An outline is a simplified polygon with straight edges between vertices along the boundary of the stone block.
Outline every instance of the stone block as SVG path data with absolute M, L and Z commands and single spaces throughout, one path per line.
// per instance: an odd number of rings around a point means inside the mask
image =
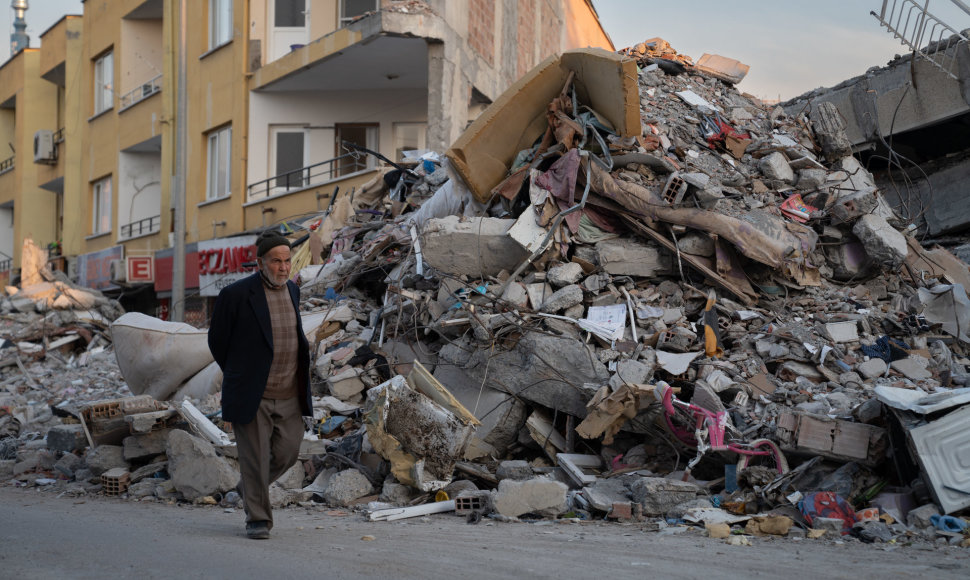
M 88 451 L 85 457 L 85 461 L 88 467 L 94 476 L 99 476 L 110 469 L 117 468 L 128 468 L 128 464 L 124 457 L 124 451 L 122 446 L 110 445 L 100 445 Z
M 494 508 L 500 514 L 507 517 L 517 517 L 527 514 L 535 514 L 547 517 L 555 517 L 565 512 L 567 508 L 566 499 L 568 488 L 564 483 L 544 478 L 536 478 L 531 480 L 519 481 L 508 479 L 500 481 L 494 497 Z
M 372 490 L 372 486 L 366 477 L 359 471 L 355 469 L 347 469 L 336 474 L 330 478 L 323 496 L 327 503 L 336 507 L 345 507 L 350 505 L 353 501 L 370 494 Z
M 154 496 L 157 483 L 157 481 L 153 479 L 148 479 L 130 485 L 127 491 L 129 498 L 135 499 L 139 499 Z
M 562 288 L 551 295 L 542 303 L 540 310 L 545 313 L 555 313 L 566 309 L 581 303 L 583 299 L 583 293 L 581 288 L 577 285 L 573 284 Z
M 866 214 L 859 218 L 855 223 L 852 230 L 863 245 L 867 254 L 876 262 L 889 269 L 894 269 L 904 261 L 908 253 L 908 248 L 905 236 L 894 228 L 882 217 L 872 214 Z
M 546 281 L 555 288 L 560 288 L 568 285 L 575 284 L 582 278 L 583 274 L 582 268 L 578 263 L 570 262 L 550 268 L 547 272 Z
M 805 191 L 810 190 L 815 190 L 821 187 L 826 181 L 827 175 L 827 171 L 823 169 L 813 168 L 799 170 L 796 187 L 801 190 Z
M 632 499 L 643 505 L 643 515 L 652 517 L 664 515 L 669 510 L 682 503 L 695 498 L 702 491 L 699 487 L 692 483 L 660 478 L 643 477 L 637 480 L 630 486 Z
M 507 479 L 518 480 L 528 480 L 535 477 L 532 467 L 527 461 L 520 460 L 501 461 L 496 471 L 496 478 L 500 481 Z
M 18 462 L 15 460 L 0 460 L 0 482 L 4 482 L 10 479 L 14 476 L 14 465 Z
M 762 158 L 759 163 L 759 167 L 764 175 L 770 179 L 783 181 L 787 183 L 794 183 L 794 173 L 785 155 L 777 151 Z
M 223 493 L 235 488 L 239 480 L 239 474 L 226 459 L 217 455 L 215 449 L 209 442 L 177 429 L 170 432 L 166 449 L 168 457 L 168 470 L 171 476 L 172 487 L 190 501 L 216 493 Z
M 53 451 L 68 453 L 81 450 L 87 447 L 87 439 L 81 424 L 62 424 L 53 426 L 47 433 L 47 447 Z

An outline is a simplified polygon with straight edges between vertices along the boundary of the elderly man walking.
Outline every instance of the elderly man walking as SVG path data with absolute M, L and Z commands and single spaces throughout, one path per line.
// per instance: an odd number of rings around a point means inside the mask
M 297 461 L 304 430 L 303 416 L 312 416 L 309 382 L 309 350 L 299 314 L 299 289 L 289 278 L 291 263 L 289 242 L 277 232 L 263 232 L 256 241 L 258 272 L 223 288 L 216 301 L 208 333 L 209 348 L 223 372 L 222 397 L 222 418 L 231 423 L 236 440 L 241 475 L 240 490 L 245 507 L 247 537 L 255 539 L 268 539 L 273 522 L 268 486 Z

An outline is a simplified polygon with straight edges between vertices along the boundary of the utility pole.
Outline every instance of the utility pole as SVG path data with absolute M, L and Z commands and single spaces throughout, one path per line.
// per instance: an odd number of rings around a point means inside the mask
M 176 144 L 176 173 L 173 190 L 172 203 L 174 212 L 174 247 L 170 309 L 171 321 L 184 322 L 185 292 L 185 208 L 187 173 L 186 163 L 187 159 L 186 76 L 187 11 L 186 4 L 187 0 L 179 0 L 179 17 L 177 81 Z

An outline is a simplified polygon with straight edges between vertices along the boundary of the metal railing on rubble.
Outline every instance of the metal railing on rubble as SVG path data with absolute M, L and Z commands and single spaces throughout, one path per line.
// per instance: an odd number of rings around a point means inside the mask
M 126 93 L 120 97 L 120 106 L 119 110 L 123 110 L 130 107 L 161 90 L 161 83 L 162 75 L 160 74 L 145 83 Z
M 970 42 L 970 39 L 941 21 L 927 10 L 928 1 L 921 5 L 915 0 L 883 0 L 880 12 L 870 12 L 874 17 L 905 45 L 954 79 L 960 79 L 955 72 L 958 52 L 955 48 L 957 44 Z M 970 8 L 961 0 L 950 0 L 962 10 L 970 14 Z
M 348 153 L 325 161 L 271 177 L 248 186 L 248 200 L 252 201 L 326 182 L 353 173 L 368 169 L 368 164 L 365 158 Z
M 138 236 L 158 232 L 160 229 L 160 215 L 145 218 L 120 226 L 120 239 L 127 239 Z

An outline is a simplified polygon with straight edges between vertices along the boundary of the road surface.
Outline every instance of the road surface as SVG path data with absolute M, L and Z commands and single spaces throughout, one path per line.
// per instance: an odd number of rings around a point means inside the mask
M 305 508 L 277 510 L 273 538 L 264 542 L 245 538 L 242 511 L 226 512 L 223 508 L 134 501 L 97 496 L 59 497 L 50 492 L 0 486 L 0 579 L 88 578 L 106 580 L 125 578 L 301 578 L 350 580 L 360 578 L 429 579 L 436 578 L 598 578 L 607 579 L 661 577 L 688 578 L 919 578 L 970 578 L 970 548 L 934 546 L 923 541 L 908 545 L 867 545 L 852 541 L 752 538 L 753 546 L 732 546 L 693 530 L 677 535 L 643 531 L 640 524 L 602 523 L 504 523 L 485 520 L 474 526 L 449 513 L 395 522 L 369 522 L 351 511 Z

